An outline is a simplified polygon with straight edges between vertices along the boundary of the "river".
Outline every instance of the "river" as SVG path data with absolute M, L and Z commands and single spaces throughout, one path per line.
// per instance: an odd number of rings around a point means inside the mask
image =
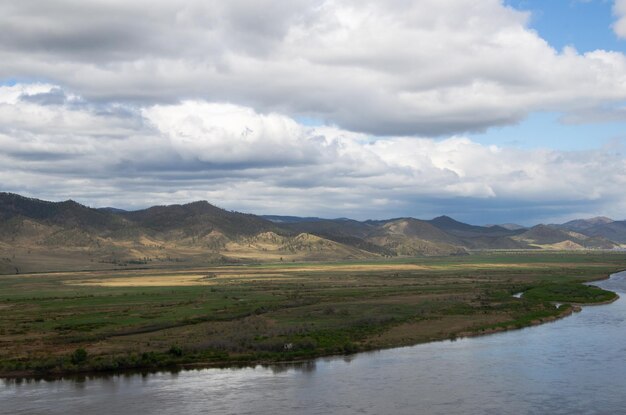
M 594 284 L 621 294 L 620 300 L 608 305 L 584 307 L 582 312 L 552 323 L 487 336 L 432 343 L 336 358 L 321 358 L 306 364 L 234 369 L 207 369 L 139 375 L 119 375 L 68 380 L 15 382 L 6 380 L 0 388 L 0 413 L 5 414 L 222 414 L 559 414 L 613 414 L 626 412 L 626 271 Z

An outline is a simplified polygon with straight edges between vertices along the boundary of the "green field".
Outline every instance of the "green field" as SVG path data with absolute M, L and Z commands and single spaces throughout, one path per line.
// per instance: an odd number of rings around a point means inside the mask
M 219 266 L 203 269 L 100 271 L 0 276 L 0 375 L 43 375 L 102 370 L 145 369 L 188 364 L 234 364 L 293 360 L 419 343 L 536 324 L 571 312 L 571 306 L 554 307 L 553 303 L 588 303 L 611 301 L 616 295 L 579 283 L 601 278 L 626 267 L 626 253 L 593 252 L 561 253 L 549 252 L 492 252 L 460 257 L 417 258 L 380 261 L 329 263 L 299 263 L 238 266 Z M 525 291 L 523 299 L 513 298 L 512 293 Z

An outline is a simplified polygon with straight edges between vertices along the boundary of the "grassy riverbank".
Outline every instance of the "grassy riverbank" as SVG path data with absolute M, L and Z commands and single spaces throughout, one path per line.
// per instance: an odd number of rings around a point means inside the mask
M 141 270 L 62 273 L 0 276 L 0 375 L 44 375 L 88 371 L 152 368 L 193 364 L 227 364 L 295 360 L 412 344 L 525 326 L 556 318 L 570 311 L 567 305 L 558 309 L 551 302 L 588 303 L 609 301 L 614 294 L 579 283 L 604 277 L 626 266 L 626 255 L 622 253 L 493 252 L 460 257 L 418 258 L 364 262 L 253 265 L 171 270 Z M 523 298 L 512 298 L 511 293 L 525 291 Z
M 617 294 L 593 286 L 589 286 L 576 283 L 557 283 L 553 282 L 540 285 L 530 289 L 524 293 L 524 297 L 530 300 L 541 301 L 548 301 L 565 303 L 592 304 L 607 303 L 617 299 Z

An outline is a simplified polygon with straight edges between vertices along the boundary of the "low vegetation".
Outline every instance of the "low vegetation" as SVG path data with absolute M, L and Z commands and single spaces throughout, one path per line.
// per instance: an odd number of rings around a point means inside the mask
M 533 288 L 525 292 L 524 296 L 529 299 L 541 301 L 547 301 L 567 303 L 580 303 L 584 304 L 593 303 L 604 303 L 616 300 L 618 294 L 601 289 L 597 287 L 572 283 L 548 283 Z
M 132 369 L 146 369 L 195 364 L 221 365 L 305 359 L 322 355 L 350 353 L 522 327 L 556 318 L 572 311 L 570 306 L 556 307 L 553 303 L 595 303 L 613 300 L 615 294 L 580 283 L 604 277 L 626 266 L 626 253 L 554 253 L 521 251 L 504 253 L 493 252 L 454 257 L 437 257 L 326 263 L 280 263 L 244 266 L 219 266 L 189 269 L 94 271 L 0 276 L 0 375 L 5 376 L 45 376 L 77 372 Z M 523 298 L 514 298 L 512 293 L 525 292 Z

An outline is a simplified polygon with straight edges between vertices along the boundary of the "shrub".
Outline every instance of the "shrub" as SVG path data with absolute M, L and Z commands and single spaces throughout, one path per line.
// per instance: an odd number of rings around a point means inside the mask
M 88 354 L 86 350 L 82 348 L 79 348 L 74 351 L 70 357 L 71 362 L 76 365 L 79 365 L 83 363 L 87 360 Z
M 173 356 L 179 357 L 183 355 L 183 351 L 180 346 L 174 345 L 170 347 L 170 348 L 168 351 L 169 354 Z

